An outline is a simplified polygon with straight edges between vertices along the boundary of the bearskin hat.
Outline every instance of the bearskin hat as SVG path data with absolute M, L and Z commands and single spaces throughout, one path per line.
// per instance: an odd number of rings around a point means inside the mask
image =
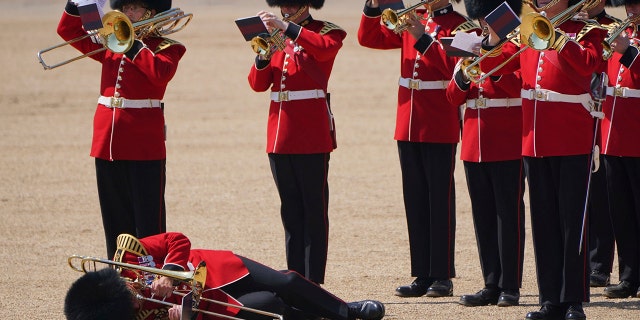
M 464 0 L 467 16 L 472 19 L 476 19 L 483 18 L 495 9 L 505 1 L 503 0 Z M 517 15 L 521 15 L 522 5 L 522 0 L 506 0 L 508 4 Z
M 302 6 L 307 5 L 312 8 L 317 9 L 318 9 L 322 8 L 324 4 L 324 0 L 266 0 L 267 4 L 271 7 L 294 6 Z
M 88 272 L 74 282 L 71 286 L 66 295 L 64 305 L 64 311 L 66 318 L 70 320 L 91 320 L 128 319 L 132 319 L 134 315 L 134 311 L 132 295 L 126 284 L 120 277 L 117 271 L 111 268 L 105 268 L 94 272 Z
M 123 5 L 130 3 L 137 2 L 135 1 L 140 1 L 146 5 L 150 9 L 155 9 L 159 13 L 171 9 L 171 0 L 110 0 L 110 5 L 112 9 L 121 9 Z

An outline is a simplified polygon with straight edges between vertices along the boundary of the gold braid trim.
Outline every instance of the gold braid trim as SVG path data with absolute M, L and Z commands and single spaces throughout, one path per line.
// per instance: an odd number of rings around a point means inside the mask
M 487 54 L 491 51 L 483 48 L 480 49 L 480 56 L 495 57 L 501 54 L 502 52 L 502 48 L 504 44 L 504 42 L 503 42 L 499 44 L 493 49 L 495 49 L 491 54 Z
M 342 28 L 335 24 L 330 22 L 324 21 L 324 25 L 320 32 L 321 35 L 324 35 L 333 30 L 340 30 L 344 31 Z
M 474 30 L 480 30 L 481 28 L 476 23 L 471 20 L 467 19 L 466 21 L 461 24 L 452 31 L 452 35 L 454 35 L 458 32 L 468 32 Z
M 600 29 L 609 30 L 598 23 L 592 20 L 578 20 L 585 23 L 585 25 L 576 36 L 576 41 L 580 41 L 589 31 L 596 29 Z
M 120 234 L 117 238 L 117 248 L 113 260 L 117 262 L 121 262 L 125 252 L 129 252 L 138 256 L 147 256 L 148 254 L 146 250 L 140 241 L 135 237 L 129 234 Z
M 150 310 L 142 309 L 136 314 L 136 320 L 161 319 L 167 319 L 168 317 L 168 309 L 166 308 L 162 308 L 160 309 L 154 309 Z
M 181 45 L 181 43 L 175 40 L 170 39 L 166 38 L 162 38 L 164 39 L 157 47 L 154 52 L 155 53 L 157 53 L 167 48 L 172 45 L 176 44 Z

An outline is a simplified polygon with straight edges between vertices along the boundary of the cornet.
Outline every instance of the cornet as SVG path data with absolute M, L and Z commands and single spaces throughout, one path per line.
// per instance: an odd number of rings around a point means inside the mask
M 174 8 L 160 13 L 151 18 L 134 23 L 123 13 L 116 10 L 107 13 L 102 17 L 103 28 L 91 31 L 87 34 L 48 48 L 38 51 L 37 56 L 39 61 L 46 70 L 53 69 L 68 64 L 72 62 L 104 51 L 109 50 L 115 53 L 123 53 L 130 49 L 136 39 L 142 39 L 150 35 L 163 36 L 177 32 L 183 29 L 190 21 L 193 15 L 191 13 L 186 14 L 178 8 Z M 64 46 L 72 44 L 92 36 L 97 36 L 103 45 L 103 47 L 82 55 L 54 64 L 50 65 L 45 62 L 42 56 L 45 53 Z
M 144 281 L 139 281 L 142 272 L 170 278 L 190 285 L 192 289 L 189 293 L 174 291 L 173 294 L 184 297 L 191 295 L 197 307 L 197 302 L 203 301 L 229 307 L 235 308 L 262 315 L 275 319 L 283 320 L 283 316 L 281 315 L 247 307 L 231 304 L 216 300 L 205 298 L 200 295 L 205 291 L 206 271 L 206 265 L 203 260 L 194 271 L 178 271 L 166 270 L 142 266 L 93 257 L 73 255 L 68 258 L 68 264 L 73 270 L 84 273 L 96 271 L 99 264 L 119 270 L 128 270 L 134 272 L 139 277 L 134 282 L 143 288 L 147 287 Z M 198 312 L 219 318 L 243 320 L 243 319 L 192 307 L 192 311 Z M 143 300 L 169 306 L 174 306 L 174 304 L 169 302 L 137 294 L 136 299 Z M 126 281 L 132 282 L 128 278 L 122 278 Z
M 392 30 L 397 34 L 399 34 L 406 30 L 409 27 L 408 20 L 412 18 L 414 19 L 418 19 L 416 9 L 421 6 L 434 2 L 436 0 L 422 0 L 422 1 L 414 5 L 407 8 L 396 11 L 390 8 L 383 10 L 381 18 L 382 23 L 389 29 Z

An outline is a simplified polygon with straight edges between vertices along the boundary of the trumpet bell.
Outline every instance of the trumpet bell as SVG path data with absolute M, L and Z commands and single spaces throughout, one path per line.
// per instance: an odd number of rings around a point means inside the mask
M 253 38 L 250 43 L 252 50 L 257 54 L 263 56 L 269 56 L 271 51 L 271 47 L 269 43 L 265 38 L 269 36 L 267 35 L 260 35 Z
M 382 12 L 381 19 L 382 23 L 389 29 L 394 30 L 399 24 L 399 19 L 398 15 L 394 10 L 387 8 Z

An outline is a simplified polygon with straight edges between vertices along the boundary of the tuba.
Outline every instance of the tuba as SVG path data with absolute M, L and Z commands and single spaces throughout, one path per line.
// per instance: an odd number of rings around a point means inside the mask
M 269 318 L 283 320 L 283 316 L 281 315 L 247 307 L 239 306 L 216 300 L 205 298 L 201 296 L 205 288 L 206 275 L 207 271 L 204 261 L 199 264 L 194 271 L 180 271 L 166 270 L 115 261 L 93 257 L 74 255 L 68 256 L 68 264 L 72 270 L 84 273 L 97 271 L 99 265 L 114 268 L 119 271 L 126 270 L 134 272 L 139 277 L 135 280 L 123 278 L 125 281 L 132 282 L 136 286 L 143 289 L 149 287 L 144 280 L 144 273 L 171 278 L 172 279 L 190 285 L 191 291 L 186 293 L 175 290 L 173 294 L 183 297 L 183 314 L 184 314 L 187 301 L 191 306 L 190 311 L 198 312 L 219 318 L 243 320 L 243 319 L 221 314 L 206 310 L 198 309 L 197 305 L 201 301 L 239 309 L 269 317 Z M 174 304 L 169 302 L 151 297 L 146 297 L 140 294 L 136 294 L 135 299 L 147 301 L 168 306 L 174 306 Z
M 142 39 L 148 36 L 163 36 L 177 32 L 183 29 L 190 21 L 193 15 L 191 13 L 186 14 L 178 8 L 175 8 L 159 13 L 149 19 L 144 20 L 134 23 L 123 13 L 117 10 L 111 11 L 105 14 L 102 19 L 103 27 L 97 30 L 93 30 L 84 35 L 51 47 L 38 51 L 37 58 L 45 70 L 53 69 L 83 58 L 94 55 L 107 50 L 117 53 L 123 53 L 129 50 L 136 39 Z M 103 47 L 82 55 L 54 64 L 48 64 L 44 61 L 43 54 L 61 47 L 72 44 L 85 39 L 89 37 L 97 37 L 102 44 Z
M 397 34 L 399 34 L 406 30 L 409 26 L 408 21 L 411 18 L 417 19 L 418 17 L 416 10 L 418 7 L 429 4 L 436 1 L 434 0 L 421 0 L 420 2 L 407 8 L 403 9 L 397 11 L 390 8 L 383 10 L 381 17 L 382 22 L 388 29 L 392 30 Z

